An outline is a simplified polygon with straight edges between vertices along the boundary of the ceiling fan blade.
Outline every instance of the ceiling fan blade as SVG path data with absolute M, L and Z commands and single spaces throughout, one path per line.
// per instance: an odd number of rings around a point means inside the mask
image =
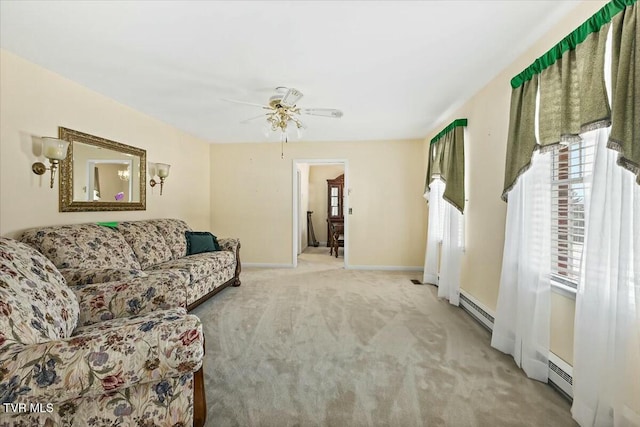
M 240 121 L 241 124 L 245 124 L 257 119 L 261 118 L 265 118 L 267 117 L 269 113 L 264 113 L 260 115 Z
M 343 112 L 341 110 L 326 108 L 307 108 L 305 109 L 300 109 L 300 113 L 302 114 L 320 116 L 336 118 L 339 118 L 343 116 Z
M 289 88 L 288 90 L 280 102 L 280 104 L 287 107 L 291 107 L 295 105 L 299 99 L 303 97 L 303 94 L 298 90 L 294 88 Z
M 261 107 L 262 108 L 271 110 L 272 108 L 268 106 L 260 104 L 242 101 L 236 100 L 231 99 L 221 98 L 221 100 L 234 103 L 246 105 Z

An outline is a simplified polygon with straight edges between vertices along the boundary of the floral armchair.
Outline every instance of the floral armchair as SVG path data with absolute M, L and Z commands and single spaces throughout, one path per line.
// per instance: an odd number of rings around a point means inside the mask
M 175 288 L 168 292 L 137 279 L 68 288 L 63 277 L 50 261 L 34 249 L 14 240 L 0 237 L 0 404 L 0 426 L 96 426 L 119 425 L 156 426 L 189 426 L 204 423 L 205 412 L 201 368 L 204 353 L 202 327 L 198 318 L 187 314 L 183 307 L 185 298 Z

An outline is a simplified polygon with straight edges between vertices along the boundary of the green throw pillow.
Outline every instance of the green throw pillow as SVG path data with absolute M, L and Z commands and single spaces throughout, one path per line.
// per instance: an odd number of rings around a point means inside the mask
M 187 255 L 191 255 L 206 252 L 210 252 L 217 251 L 221 250 L 216 237 L 209 232 L 198 232 L 186 231 L 185 233 L 187 245 Z

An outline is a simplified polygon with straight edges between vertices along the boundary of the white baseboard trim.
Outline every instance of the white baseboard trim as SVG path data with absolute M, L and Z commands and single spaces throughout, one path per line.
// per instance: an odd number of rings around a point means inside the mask
M 423 266 L 391 266 L 369 265 L 350 265 L 345 267 L 345 269 L 352 270 L 359 270 L 380 271 L 423 271 Z
M 463 290 L 460 290 L 460 306 L 468 312 L 478 321 L 484 326 L 490 330 L 492 330 L 495 316 L 494 313 L 481 303 L 474 297 Z
M 553 353 L 549 351 L 549 380 L 564 393 L 572 399 L 573 397 L 573 389 L 572 366 Z
M 246 267 L 251 268 L 251 267 L 262 268 L 294 268 L 293 264 L 289 264 L 269 263 L 254 263 L 242 262 L 242 268 Z
M 549 370 L 548 374 L 550 383 L 569 399 L 573 399 L 573 391 L 572 366 L 553 353 L 549 352 L 548 360 Z M 493 330 L 493 326 L 495 314 L 471 295 L 462 290 L 460 292 L 460 306 L 473 317 L 477 321 L 491 331 Z

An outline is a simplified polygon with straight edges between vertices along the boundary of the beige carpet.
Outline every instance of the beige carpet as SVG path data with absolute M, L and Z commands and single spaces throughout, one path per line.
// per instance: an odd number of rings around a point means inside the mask
M 241 275 L 242 287 L 227 289 L 193 311 L 203 320 L 206 338 L 205 378 L 208 406 L 207 426 L 400 426 L 573 426 L 568 403 L 548 385 L 527 379 L 510 358 L 490 347 L 490 334 L 463 311 L 436 298 L 436 287 L 412 285 L 409 279 L 419 277 L 418 273 L 343 270 L 343 259 L 329 257 L 327 248 L 313 248 L 300 257 L 298 269 L 270 269 L 246 268 Z

